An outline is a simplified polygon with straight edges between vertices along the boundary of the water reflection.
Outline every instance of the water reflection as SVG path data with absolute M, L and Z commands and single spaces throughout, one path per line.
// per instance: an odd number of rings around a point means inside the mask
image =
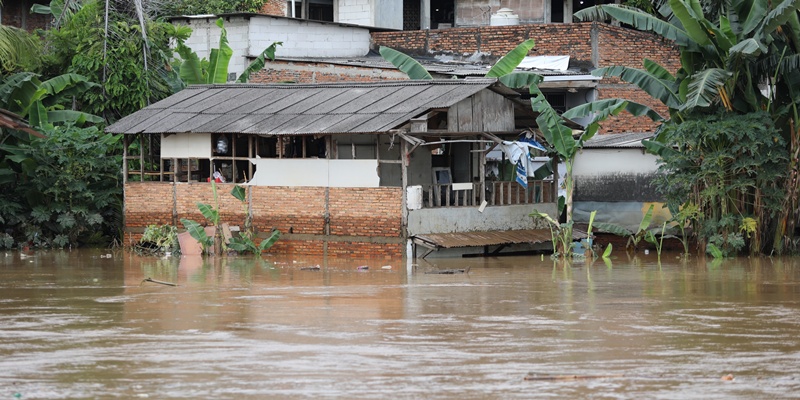
M 564 264 L 534 257 L 420 260 L 408 272 L 403 261 L 370 261 L 236 257 L 232 258 L 156 258 L 96 251 L 53 252 L 23 256 L 15 252 L 0 253 L 0 396 L 29 398 L 146 397 L 199 398 L 329 397 L 342 398 L 521 398 L 542 397 L 571 398 L 791 398 L 800 392 L 800 267 L 797 259 L 736 259 L 716 265 L 708 260 L 677 261 L 674 255 L 628 257 L 622 253 L 608 263 L 598 260 Z M 524 380 L 529 373 L 547 374 L 623 376 L 580 380 Z M 175 287 L 146 282 L 145 278 L 179 284 Z M 439 274 L 429 272 L 464 269 L 469 273 Z M 733 382 L 719 379 L 732 373 Z

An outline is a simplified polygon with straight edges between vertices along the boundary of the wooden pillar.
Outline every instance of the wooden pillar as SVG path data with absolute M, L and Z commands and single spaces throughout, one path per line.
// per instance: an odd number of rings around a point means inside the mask
M 408 160 L 410 156 L 409 152 L 408 143 L 406 140 L 402 140 L 401 150 L 400 154 L 401 160 L 401 181 L 402 191 L 401 224 L 401 233 L 404 238 L 407 238 L 408 212 L 407 199 L 408 177 Z
M 123 175 L 123 185 L 127 183 L 128 177 L 128 150 L 129 140 L 127 135 L 123 134 L 123 163 L 122 167 Z

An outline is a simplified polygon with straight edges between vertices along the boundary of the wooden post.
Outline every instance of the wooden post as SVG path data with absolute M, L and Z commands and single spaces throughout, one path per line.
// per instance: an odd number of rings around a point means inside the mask
M 408 143 L 406 140 L 402 140 L 400 156 L 401 160 L 401 181 L 402 191 L 401 224 L 402 224 L 401 233 L 404 238 L 407 237 L 408 213 L 407 199 L 408 177 L 408 159 L 410 156 L 408 147 Z
M 123 173 L 123 186 L 128 180 L 128 149 L 129 141 L 127 135 L 123 134 L 123 167 L 122 165 Z

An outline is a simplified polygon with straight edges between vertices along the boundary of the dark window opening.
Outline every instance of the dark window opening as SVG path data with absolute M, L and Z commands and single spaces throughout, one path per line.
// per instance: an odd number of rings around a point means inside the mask
M 440 29 L 454 26 L 455 16 L 454 0 L 431 0 L 430 5 L 431 25 L 431 29 Z

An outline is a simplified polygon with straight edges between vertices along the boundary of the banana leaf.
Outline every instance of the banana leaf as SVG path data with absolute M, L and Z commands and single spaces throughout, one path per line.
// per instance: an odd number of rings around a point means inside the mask
M 274 245 L 277 242 L 281 235 L 281 232 L 278 230 L 274 230 L 270 236 L 270 237 L 262 241 L 259 246 L 259 253 L 264 251 L 268 249 Z
M 679 107 L 680 111 L 690 110 L 696 107 L 709 107 L 717 97 L 719 88 L 724 87 L 727 79 L 731 77 L 731 73 L 722 69 L 716 68 L 710 68 L 692 76 L 689 83 L 686 102 Z
M 227 38 L 227 33 L 224 27 L 223 19 L 219 18 L 216 22 L 216 24 L 221 30 L 219 48 L 210 50 L 209 63 L 207 79 L 207 83 L 217 83 L 219 84 L 226 83 L 228 78 L 228 66 L 233 53 L 233 49 L 229 46 Z
M 537 85 L 543 80 L 543 76 L 530 72 L 519 72 L 515 73 L 511 73 L 500 77 L 497 79 L 506 86 L 510 88 L 526 88 L 533 85 Z
M 201 203 L 197 203 L 197 206 L 202 215 L 210 222 L 214 225 L 218 225 L 219 219 L 219 212 L 210 205 Z
M 204 250 L 212 245 L 212 239 L 206 233 L 204 229 L 198 222 L 183 218 L 182 217 L 181 222 L 189 233 L 191 237 L 198 241 L 200 243 Z
M 411 80 L 429 80 L 433 79 L 429 72 L 419 63 L 411 57 L 401 52 L 388 47 L 381 46 L 379 50 L 382 57 L 408 76 Z
M 490 78 L 492 77 L 496 78 L 513 73 L 516 68 L 528 54 L 535 45 L 534 39 L 527 39 L 497 61 L 497 63 L 489 70 L 485 76 Z
M 253 73 L 259 71 L 265 67 L 267 57 L 270 61 L 274 61 L 276 49 L 278 45 L 282 45 L 282 42 L 274 42 L 268 47 L 252 62 L 248 65 L 236 81 L 238 83 L 245 83 L 249 80 L 249 76 Z
M 657 99 L 670 108 L 677 108 L 681 105 L 677 95 L 678 88 L 673 81 L 660 79 L 649 71 L 622 66 L 614 66 L 597 69 L 591 72 L 593 76 L 611 76 L 618 77 L 627 82 L 634 84 L 654 98 Z
M 231 195 L 242 202 L 246 202 L 246 190 L 243 186 L 235 185 L 231 192 Z

